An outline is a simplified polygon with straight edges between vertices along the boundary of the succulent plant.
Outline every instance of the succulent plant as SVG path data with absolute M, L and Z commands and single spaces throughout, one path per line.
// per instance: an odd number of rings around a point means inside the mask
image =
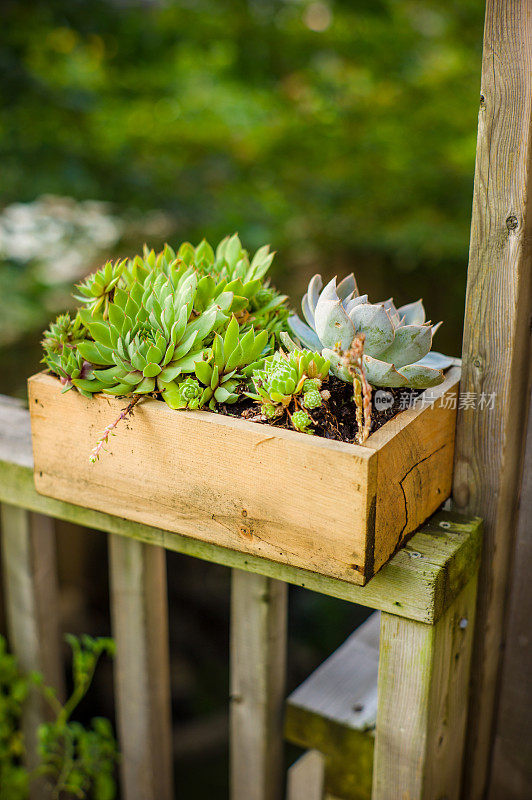
M 87 337 L 87 332 L 78 314 L 73 320 L 68 312 L 60 315 L 56 319 L 43 334 L 42 345 L 46 355 L 53 353 L 61 353 L 65 347 L 74 348 L 83 340 Z
M 310 434 L 314 434 L 314 431 L 311 427 L 313 421 L 309 414 L 302 410 L 298 410 L 300 411 L 295 411 L 292 415 L 291 420 L 294 428 L 300 432 Z
M 219 334 L 215 335 L 212 347 L 212 354 L 208 361 L 196 364 L 195 372 L 197 377 L 206 387 L 202 399 L 203 403 L 209 402 L 209 406 L 213 408 L 215 402 L 224 403 L 233 403 L 239 400 L 235 390 L 245 377 L 245 372 L 253 368 L 259 361 L 265 349 L 268 345 L 268 331 L 262 331 L 256 335 L 253 329 L 243 334 L 239 330 L 238 323 L 233 316 L 223 339 Z
M 322 397 L 319 391 L 315 389 L 308 391 L 303 393 L 302 405 L 306 408 L 310 410 L 321 407 L 322 403 Z
M 277 334 L 284 329 L 288 318 L 287 297 L 279 293 L 264 280 L 274 257 L 267 246 L 261 247 L 250 261 L 247 251 L 243 248 L 237 234 L 222 239 L 215 251 L 205 239 L 195 248 L 189 243 L 185 243 L 179 248 L 178 255 L 187 265 L 193 267 L 201 277 L 199 284 L 199 294 L 208 299 L 216 299 L 221 291 L 233 292 L 233 303 L 229 311 L 235 314 L 239 323 L 244 330 L 249 330 L 251 326 Z
M 262 367 L 254 370 L 251 376 L 255 392 L 246 392 L 246 395 L 255 400 L 260 406 L 261 414 L 268 419 L 282 416 L 287 411 L 294 427 L 298 430 L 308 433 L 314 432 L 307 427 L 312 423 L 311 417 L 299 407 L 299 401 L 306 409 L 315 409 L 322 405 L 323 399 L 319 389 L 328 376 L 330 362 L 318 353 L 306 350 L 295 350 L 287 354 L 282 349 L 264 360 Z M 294 423 L 294 417 L 297 413 L 296 420 L 300 420 L 301 424 Z M 290 409 L 292 405 L 295 409 L 293 413 Z
M 175 381 L 165 388 L 164 395 L 167 403 L 174 409 L 183 409 L 187 408 L 193 410 L 200 408 L 201 400 L 205 388 L 199 383 L 197 379 L 190 376 L 179 382 Z
M 94 314 L 101 312 L 104 318 L 107 319 L 109 304 L 113 297 L 115 289 L 118 285 L 126 264 L 125 259 L 114 263 L 109 261 L 97 271 L 91 274 L 81 283 L 76 286 L 77 294 L 74 294 L 74 298 L 80 301 Z
M 58 375 L 63 386 L 62 392 L 65 392 L 76 387 L 80 393 L 87 397 L 91 397 L 93 392 L 104 390 L 104 385 L 96 379 L 93 366 L 83 358 L 77 349 L 73 348 L 65 348 L 60 352 L 49 352 L 44 356 L 43 361 L 54 373 Z M 90 383 L 91 389 L 86 388 Z
M 296 350 L 287 354 L 283 351 L 278 351 L 264 361 L 263 367 L 254 371 L 252 375 L 255 392 L 246 393 L 262 405 L 280 405 L 286 407 L 292 402 L 293 398 L 303 393 L 303 388 L 309 379 L 325 381 L 329 371 L 330 362 L 318 353 L 307 350 Z M 310 394 L 315 388 L 315 382 L 310 390 Z
M 105 393 L 120 395 L 151 393 L 157 389 L 163 393 L 168 384 L 184 373 L 193 373 L 196 362 L 202 359 L 207 352 L 205 341 L 221 318 L 227 319 L 216 305 L 197 317 L 192 314 L 197 279 L 194 274 L 189 275 L 175 287 L 172 282 L 163 272 L 145 288 L 135 281 L 129 291 L 117 288 L 108 309 L 108 320 L 102 316 L 95 318 L 87 308 L 78 312 L 94 341 L 86 340 L 78 345 L 79 352 L 86 360 L 105 369 L 99 369 L 94 373 L 97 381 L 105 386 Z M 92 391 L 92 385 L 88 383 L 81 386 L 87 391 Z
M 242 334 L 235 316 L 233 316 L 223 337 L 216 333 L 210 349 L 204 353 L 204 358 L 195 361 L 194 370 L 197 381 L 194 382 L 194 391 L 198 385 L 201 390 L 198 397 L 195 393 L 192 406 L 186 396 L 192 389 L 192 383 L 185 384 L 175 380 L 163 388 L 163 396 L 168 405 L 174 408 L 201 408 L 207 404 L 214 410 L 216 403 L 235 403 L 240 397 L 236 391 L 245 378 L 243 368 L 252 368 L 259 360 L 264 350 L 268 345 L 268 334 L 265 330 L 257 334 L 252 330 Z
M 332 372 L 344 381 L 352 381 L 352 376 L 343 366 L 339 352 L 348 350 L 356 334 L 360 333 L 365 335 L 363 363 L 367 378 L 370 384 L 381 387 L 409 387 L 419 389 L 435 386 L 443 381 L 442 367 L 448 366 L 449 360 L 432 353 L 430 364 L 422 362 L 431 349 L 433 332 L 438 328 L 425 321 L 425 311 L 421 300 L 396 308 L 392 299 L 376 304 L 370 304 L 366 295 L 359 295 L 354 275 L 350 274 L 336 286 L 336 277 L 323 288 L 321 276 L 316 274 L 311 280 L 302 302 L 302 309 L 307 325 L 296 314 L 289 318 L 288 325 L 294 336 L 306 347 L 320 350 L 325 357 L 330 360 Z

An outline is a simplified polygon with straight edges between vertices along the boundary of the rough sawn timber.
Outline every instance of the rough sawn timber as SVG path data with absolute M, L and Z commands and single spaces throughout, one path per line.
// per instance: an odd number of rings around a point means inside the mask
M 484 36 L 480 104 L 465 319 L 461 393 L 475 393 L 476 408 L 459 408 L 453 497 L 459 511 L 482 516 L 486 524 L 479 581 L 477 626 L 474 647 L 464 795 L 469 800 L 484 798 L 490 768 L 494 714 L 497 698 L 512 553 L 515 533 L 528 395 L 526 387 L 531 366 L 532 214 L 532 14 L 530 0 L 487 0 Z M 491 397 L 494 401 L 491 409 L 484 407 Z

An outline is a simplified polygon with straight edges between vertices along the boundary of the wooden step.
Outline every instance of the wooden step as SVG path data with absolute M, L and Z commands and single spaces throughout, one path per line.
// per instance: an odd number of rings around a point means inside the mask
M 325 758 L 324 791 L 342 800 L 370 800 L 371 789 L 374 737 L 377 709 L 377 685 L 379 650 L 380 613 L 373 614 L 324 662 L 288 697 L 286 705 L 285 734 L 288 741 L 306 749 L 320 752 Z M 305 764 L 304 757 L 290 768 L 298 773 L 288 781 L 294 785 L 303 784 Z M 289 800 L 299 800 L 293 789 L 294 798 L 289 794 Z M 308 759 L 309 769 L 312 762 Z

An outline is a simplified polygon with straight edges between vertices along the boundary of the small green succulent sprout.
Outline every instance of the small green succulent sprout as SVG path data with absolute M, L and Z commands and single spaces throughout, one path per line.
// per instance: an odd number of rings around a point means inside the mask
M 321 394 L 318 390 L 313 390 L 304 392 L 303 397 L 302 404 L 306 409 L 312 410 L 321 407 L 323 402 Z
M 104 319 L 107 319 L 110 301 L 112 301 L 115 289 L 118 285 L 126 266 L 126 260 L 121 260 L 116 262 L 108 261 L 105 265 L 95 272 L 91 274 L 81 283 L 76 286 L 77 294 L 74 294 L 74 298 L 82 302 L 86 308 L 90 310 L 93 315 L 101 313 Z
M 45 355 L 42 361 L 52 372 L 58 376 L 63 387 L 62 391 L 63 393 L 75 387 L 83 395 L 87 397 L 91 397 L 93 392 L 102 391 L 104 385 L 97 380 L 92 365 L 84 359 L 76 348 L 64 348 L 62 352 L 51 352 Z
M 208 403 L 210 408 L 214 409 L 216 403 L 234 403 L 240 398 L 236 390 L 245 380 L 244 370 L 253 368 L 259 361 L 269 343 L 268 331 L 262 331 L 258 334 L 252 329 L 243 334 L 240 330 L 237 320 L 233 315 L 223 338 L 219 334 L 215 334 L 212 346 L 212 352 L 208 360 L 198 362 L 195 366 L 195 375 L 205 388 L 201 400 L 202 406 Z
M 252 379 L 255 392 L 246 392 L 246 395 L 260 404 L 261 413 L 269 419 L 282 416 L 286 410 L 293 423 L 294 414 L 299 410 L 298 402 L 310 409 L 321 407 L 323 399 L 318 389 L 328 377 L 330 362 L 318 353 L 306 350 L 294 350 L 288 354 L 281 350 L 264 360 L 262 367 L 253 371 Z M 312 421 L 309 415 L 305 415 L 310 421 L 307 425 L 296 429 L 309 432 L 306 428 Z M 292 406 L 296 408 L 296 412 L 289 412 Z M 304 391 L 305 385 L 310 391 Z
M 322 381 L 326 380 L 329 370 L 330 362 L 318 353 L 306 350 L 296 350 L 287 354 L 282 350 L 275 353 L 264 361 L 262 368 L 254 371 L 252 377 L 256 392 L 247 395 L 260 402 L 264 401 L 288 406 L 294 397 L 301 394 L 310 376 L 313 381 L 311 388 L 315 387 L 318 380 L 320 387 Z
M 54 323 L 50 324 L 49 328 L 43 334 L 42 344 L 45 354 L 57 353 L 61 353 L 65 347 L 70 348 L 75 348 L 77 344 L 87 337 L 87 333 L 78 314 L 73 320 L 68 312 L 58 316 Z
M 171 384 L 164 389 L 165 398 L 169 405 L 174 409 L 187 409 L 194 410 L 199 408 L 204 388 L 196 379 L 189 376 L 185 379 Z
M 293 426 L 297 431 L 308 434 L 314 434 L 314 431 L 311 426 L 313 421 L 309 414 L 306 411 L 300 410 L 294 412 L 291 416 L 291 421 Z
M 268 419 L 273 419 L 281 414 L 282 414 L 282 409 L 275 405 L 271 403 L 265 403 L 260 406 L 260 411 L 262 415 Z
M 288 325 L 291 331 L 303 345 L 320 350 L 331 362 L 331 369 L 336 376 L 348 382 L 353 380 L 343 367 L 339 353 L 348 350 L 357 334 L 364 334 L 365 340 L 363 362 L 369 384 L 380 387 L 408 387 L 422 389 L 435 386 L 443 381 L 442 369 L 450 365 L 451 360 L 434 352 L 428 356 L 437 327 L 425 321 L 425 311 L 421 300 L 396 308 L 392 299 L 376 304 L 370 304 L 366 295 L 359 294 L 354 275 L 350 274 L 336 286 L 336 277 L 323 288 L 321 275 L 314 275 L 301 304 L 306 325 L 296 314 L 289 318 Z
M 313 391 L 319 391 L 322 386 L 322 380 L 319 378 L 308 378 L 303 384 L 302 389 L 303 393 L 307 393 Z

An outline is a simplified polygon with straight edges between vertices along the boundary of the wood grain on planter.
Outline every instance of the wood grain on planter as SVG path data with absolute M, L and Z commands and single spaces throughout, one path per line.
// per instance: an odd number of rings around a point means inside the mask
M 206 412 L 177 412 L 150 398 L 136 405 L 133 418 L 120 426 L 97 464 L 89 463 L 88 456 L 102 430 L 118 416 L 126 401 L 99 395 L 89 400 L 72 391 L 62 395 L 58 379 L 39 373 L 29 381 L 36 488 L 42 494 L 219 545 L 363 585 L 396 549 L 397 545 L 443 502 L 450 492 L 455 413 L 450 403 L 439 404 L 439 398 L 456 395 L 460 371 L 453 368 L 433 394 L 434 406 L 417 405 L 376 432 L 363 447 L 300 434 Z

